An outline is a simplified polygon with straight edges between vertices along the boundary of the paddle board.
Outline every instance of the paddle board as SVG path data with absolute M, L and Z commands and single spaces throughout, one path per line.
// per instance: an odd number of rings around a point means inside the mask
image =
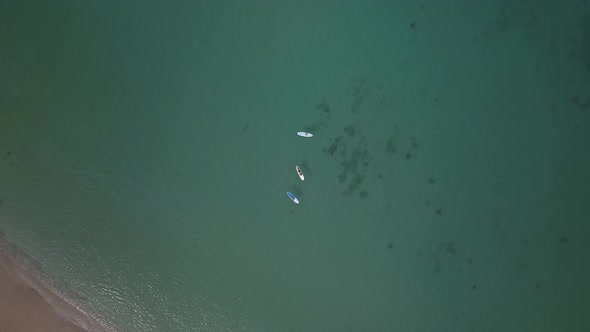
M 290 192 L 287 192 L 287 194 L 292 201 L 297 204 L 299 204 L 299 202 L 297 198 Z
M 304 176 L 299 166 L 296 166 L 296 170 L 298 175 L 303 182 L 304 180 Z
M 308 138 L 313 137 L 313 134 L 306 132 L 297 132 L 297 136 L 298 134 L 299 136 Z

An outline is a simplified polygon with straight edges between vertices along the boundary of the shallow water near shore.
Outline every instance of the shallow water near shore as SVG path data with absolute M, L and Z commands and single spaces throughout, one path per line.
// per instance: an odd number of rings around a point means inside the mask
M 442 2 L 218 2 L 78 3 L 59 1 L 51 3 L 0 3 L 0 230 L 53 289 L 116 331 L 452 331 L 497 330 L 510 325 L 517 331 L 580 330 L 590 324 L 583 312 L 589 269 L 578 262 L 587 257 L 589 157 L 585 150 L 590 134 L 589 5 L 582 1 L 492 2 L 451 6 Z M 291 191 L 301 202 L 295 206 L 285 193 Z M 297 131 L 310 131 L 314 138 L 298 138 Z M 306 181 L 299 180 L 294 165 L 300 165 Z
M 4 330 L 9 331 L 49 331 L 71 332 L 94 331 L 99 332 L 114 331 L 107 321 L 95 316 L 92 308 L 88 308 L 84 299 L 79 298 L 75 292 L 63 283 L 51 282 L 51 276 L 44 275 L 37 264 L 21 250 L 0 237 L 0 294 L 0 321 Z M 58 284 L 61 288 L 55 288 Z

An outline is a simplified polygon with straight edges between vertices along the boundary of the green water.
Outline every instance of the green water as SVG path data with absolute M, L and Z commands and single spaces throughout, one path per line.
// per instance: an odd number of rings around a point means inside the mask
M 590 328 L 588 315 L 588 226 L 590 114 L 590 3 L 583 1 L 397 2 L 375 1 L 178 1 L 174 2 L 0 1 L 0 226 L 5 238 L 30 256 L 54 285 L 101 319 L 125 331 L 579 331 Z M 294 135 L 300 129 L 315 133 L 311 140 Z M 292 191 L 302 203 L 295 206 L 285 194 Z M 300 165 L 307 179 L 301 183 L 294 167 Z

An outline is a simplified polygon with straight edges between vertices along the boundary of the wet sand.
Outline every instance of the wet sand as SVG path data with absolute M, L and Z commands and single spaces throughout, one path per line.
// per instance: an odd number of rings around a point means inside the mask
M 39 331 L 83 332 L 94 331 L 104 331 L 98 323 L 54 293 L 35 278 L 33 274 L 16 264 L 11 254 L 5 251 L 0 251 L 0 331 L 22 332 Z M 63 317 L 70 317 L 78 323 L 71 321 Z

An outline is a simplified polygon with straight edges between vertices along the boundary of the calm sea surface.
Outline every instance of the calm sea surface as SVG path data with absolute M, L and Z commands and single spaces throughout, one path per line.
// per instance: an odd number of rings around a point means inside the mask
M 0 1 L 0 229 L 5 240 L 14 243 L 39 267 L 47 281 L 80 306 L 123 331 L 580 331 L 590 330 L 588 253 L 590 180 L 590 4 L 586 1 L 107 1 Z M 292 191 L 302 204 L 292 204 L 285 192 Z M 295 164 L 303 168 L 305 182 L 296 177 Z M 310 140 L 295 135 L 302 130 L 315 134 Z

